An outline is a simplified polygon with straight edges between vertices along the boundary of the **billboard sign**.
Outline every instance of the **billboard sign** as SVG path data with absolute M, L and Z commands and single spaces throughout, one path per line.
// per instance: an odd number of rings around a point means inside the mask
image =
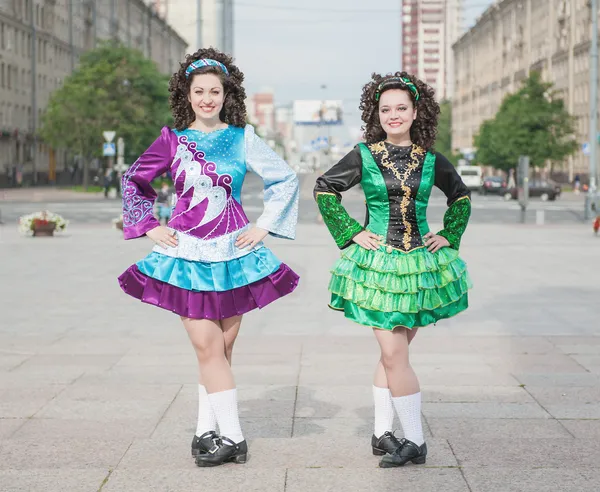
M 338 100 L 295 100 L 293 107 L 294 124 L 299 125 L 339 125 L 343 124 L 343 118 L 342 101 Z

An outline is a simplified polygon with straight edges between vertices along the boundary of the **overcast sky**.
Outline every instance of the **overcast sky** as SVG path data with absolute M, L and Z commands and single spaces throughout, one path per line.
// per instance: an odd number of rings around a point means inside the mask
M 359 124 L 358 102 L 362 86 L 369 80 L 371 72 L 390 72 L 399 69 L 400 49 L 400 0 L 305 0 L 301 2 L 289 0 L 235 0 L 235 56 L 238 64 L 245 73 L 247 93 L 251 93 L 270 88 L 274 90 L 277 105 L 285 104 L 295 99 L 344 99 L 346 119 L 353 124 Z M 467 25 L 471 25 L 493 0 L 465 0 L 465 20 Z

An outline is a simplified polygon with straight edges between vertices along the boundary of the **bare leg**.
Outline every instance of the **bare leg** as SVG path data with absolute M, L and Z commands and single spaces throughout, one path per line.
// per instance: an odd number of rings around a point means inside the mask
M 223 332 L 225 347 L 225 355 L 231 367 L 232 361 L 232 353 L 234 344 L 239 332 L 240 326 L 241 326 L 242 316 L 234 316 L 236 317 L 226 318 L 221 320 L 221 327 Z
M 379 388 L 389 388 L 386 372 L 381 359 L 378 362 L 374 376 L 373 385 Z M 418 328 L 414 328 L 411 330 L 407 330 L 408 335 L 407 336 L 409 346 L 416 335 Z
M 405 328 L 398 328 L 392 331 L 373 329 L 381 350 L 381 357 L 380 362 L 384 367 L 387 378 L 388 386 L 393 397 L 409 395 L 419 392 L 419 384 L 416 376 L 409 362 L 408 343 L 408 330 Z
M 219 322 L 214 320 L 201 320 L 186 318 L 181 318 L 194 348 L 200 368 L 201 375 L 201 379 L 209 394 L 229 390 L 235 388 L 233 375 L 225 354 L 225 348 L 224 335 Z

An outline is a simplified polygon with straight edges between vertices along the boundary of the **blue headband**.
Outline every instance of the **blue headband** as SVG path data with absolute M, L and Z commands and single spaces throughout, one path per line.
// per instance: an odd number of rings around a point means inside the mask
M 226 76 L 229 76 L 229 73 L 225 65 L 215 60 L 211 59 L 200 59 L 191 63 L 187 68 L 185 74 L 188 78 L 192 72 L 198 69 L 205 67 L 211 66 L 220 68 Z

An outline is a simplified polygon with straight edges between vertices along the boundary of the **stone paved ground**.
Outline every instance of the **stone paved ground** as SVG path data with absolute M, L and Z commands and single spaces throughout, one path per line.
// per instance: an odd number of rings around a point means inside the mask
M 0 229 L 0 491 L 80 492 L 250 491 L 272 492 L 355 491 L 535 492 L 548 490 L 583 492 L 600 490 L 600 243 L 587 226 L 506 226 L 475 224 L 468 231 L 461 254 L 468 262 L 475 285 L 468 313 L 421 331 L 414 342 L 412 360 L 422 383 L 423 412 L 430 455 L 426 466 L 381 471 L 369 448 L 372 421 L 371 378 L 377 356 L 376 343 L 369 329 L 352 324 L 326 307 L 328 270 L 338 254 L 322 225 L 301 225 L 296 242 L 270 241 L 274 251 L 303 277 L 296 294 L 246 318 L 233 356 L 244 431 L 250 442 L 251 458 L 247 465 L 228 465 L 219 469 L 197 469 L 188 454 L 196 416 L 196 368 L 193 354 L 177 317 L 124 296 L 117 287 L 116 276 L 150 249 L 148 240 L 122 241 L 117 231 L 102 227 L 74 226 L 66 236 L 53 238 L 20 238 L 11 226 Z

